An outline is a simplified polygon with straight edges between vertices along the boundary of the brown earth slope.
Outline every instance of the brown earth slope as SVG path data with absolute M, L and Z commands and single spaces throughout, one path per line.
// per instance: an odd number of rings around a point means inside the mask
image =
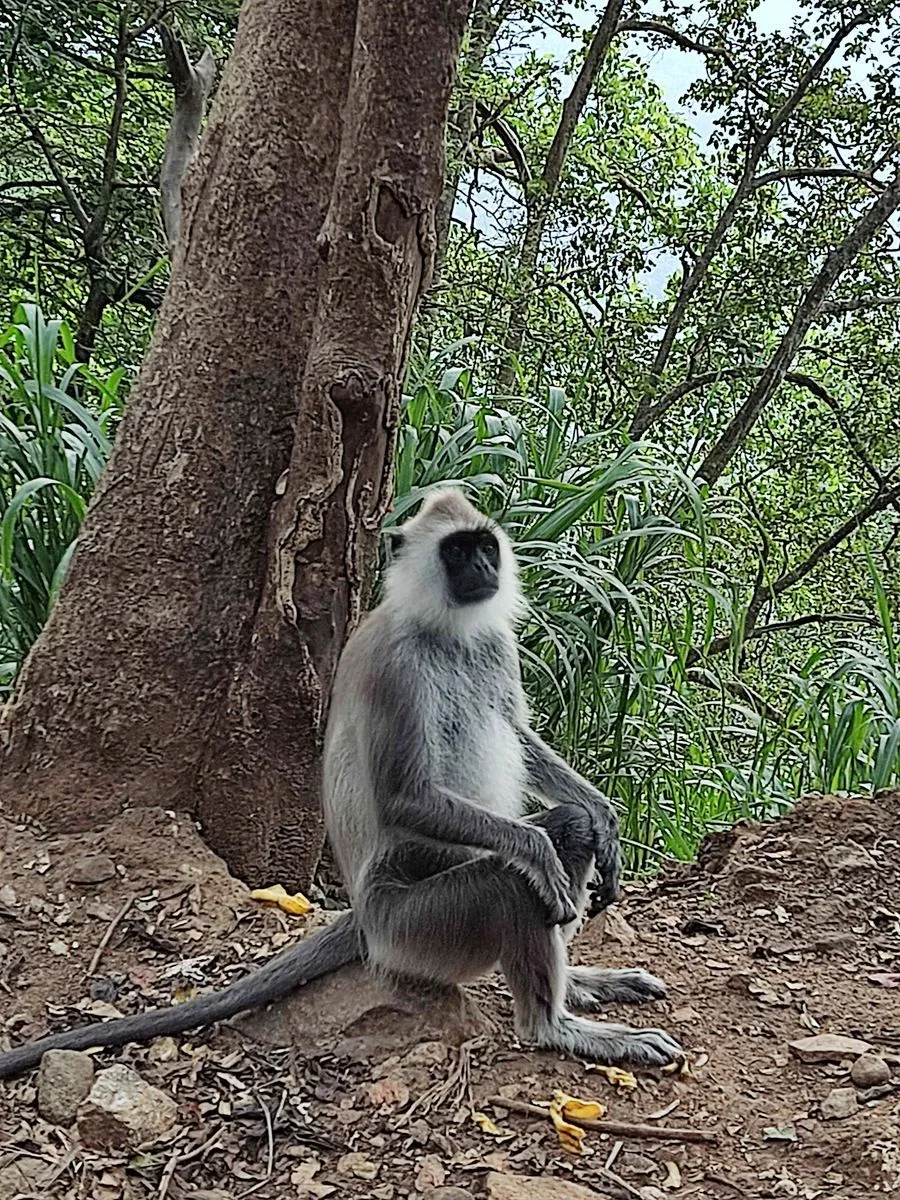
M 634 1090 L 615 1086 L 599 1071 L 517 1046 L 510 1032 L 510 1002 L 501 981 L 491 978 L 470 991 L 481 1011 L 497 1018 L 496 1032 L 466 1008 L 437 1008 L 429 1021 L 412 1021 L 372 1002 L 351 974 L 304 993 L 278 1012 L 246 1027 L 276 1040 L 293 1021 L 305 1052 L 263 1044 L 232 1027 L 95 1056 L 97 1069 L 126 1062 L 177 1102 L 176 1121 L 147 1146 L 102 1151 L 82 1144 L 78 1126 L 52 1125 L 37 1115 L 35 1074 L 0 1085 L 0 1200 L 31 1198 L 277 1200 L 312 1197 L 546 1200 L 794 1197 L 858 1200 L 900 1190 L 900 793 L 874 799 L 809 797 L 783 820 L 713 836 L 692 866 L 674 866 L 650 885 L 631 888 L 617 911 L 588 925 L 575 946 L 580 962 L 645 966 L 667 979 L 671 999 L 648 1010 L 619 1010 L 613 1019 L 671 1028 L 689 1049 L 690 1074 L 639 1075 Z M 99 834 L 47 839 L 28 829 L 0 825 L 0 1012 L 7 1045 L 87 1018 L 137 1010 L 230 978 L 322 917 L 293 918 L 255 904 L 181 817 L 149 810 L 124 814 Z M 681 1129 L 708 1142 L 590 1130 L 581 1156 L 565 1152 L 549 1119 L 491 1105 L 492 1096 L 546 1105 L 556 1089 L 604 1103 L 607 1120 Z M 875 1085 L 849 1073 L 856 1054 L 817 1064 L 800 1060 L 789 1043 L 824 1032 L 869 1042 L 883 1062 L 869 1065 Z

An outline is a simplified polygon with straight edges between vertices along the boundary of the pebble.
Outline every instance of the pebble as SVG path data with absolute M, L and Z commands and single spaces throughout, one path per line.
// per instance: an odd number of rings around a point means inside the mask
M 43 1119 L 54 1125 L 69 1126 L 75 1119 L 78 1107 L 91 1090 L 94 1078 L 94 1063 L 90 1056 L 81 1052 L 62 1049 L 51 1049 L 44 1054 L 41 1060 L 37 1078 L 37 1102 L 38 1110 Z
M 840 1035 L 825 1033 L 799 1039 L 789 1043 L 789 1050 L 804 1063 L 839 1062 L 847 1058 L 856 1058 L 872 1050 L 871 1044 L 856 1038 Z
M 536 1177 L 492 1172 L 487 1175 L 487 1200 L 609 1200 L 608 1193 L 587 1188 L 580 1185 L 547 1175 Z
M 858 1110 L 858 1102 L 855 1090 L 851 1087 L 832 1089 L 821 1103 L 821 1114 L 824 1119 L 843 1119 L 854 1115 Z
M 117 1064 L 98 1073 L 89 1094 L 78 1108 L 78 1129 L 83 1145 L 104 1151 L 135 1150 L 141 1145 L 155 1141 L 175 1125 L 179 1107 L 169 1095 L 144 1081 L 137 1072 L 123 1064 Z
M 891 1078 L 891 1072 L 887 1063 L 881 1058 L 873 1054 L 863 1054 L 854 1062 L 850 1072 L 850 1078 L 855 1085 L 860 1088 L 868 1088 L 885 1083 Z
M 101 854 L 93 854 L 76 859 L 69 869 L 68 876 L 69 882 L 82 886 L 98 885 L 115 877 L 116 873 L 115 863 L 109 856 Z

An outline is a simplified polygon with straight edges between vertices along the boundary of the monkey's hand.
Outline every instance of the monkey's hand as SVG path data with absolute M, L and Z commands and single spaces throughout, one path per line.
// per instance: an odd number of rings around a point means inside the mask
M 589 810 L 593 821 L 594 829 L 594 849 L 597 880 L 589 915 L 595 915 L 619 899 L 622 860 L 617 821 L 606 806 L 596 805 Z
M 529 824 L 526 828 L 528 841 L 526 850 L 521 860 L 521 866 L 532 888 L 545 907 L 549 925 L 564 925 L 578 917 L 571 895 L 569 879 L 550 837 L 538 827 Z

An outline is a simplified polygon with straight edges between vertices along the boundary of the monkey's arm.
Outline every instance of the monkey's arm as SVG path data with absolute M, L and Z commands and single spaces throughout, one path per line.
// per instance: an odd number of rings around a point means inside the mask
M 546 906 L 552 924 L 564 924 L 573 919 L 575 913 L 569 893 L 569 880 L 549 836 L 534 824 L 497 815 L 439 785 L 432 776 L 429 748 L 423 724 L 412 700 L 410 687 L 403 687 L 393 665 L 385 662 L 371 678 L 370 772 L 379 818 L 385 827 L 403 830 L 443 842 L 492 851 L 524 872 Z
M 600 901 L 604 907 L 618 898 L 621 857 L 617 816 L 609 800 L 571 767 L 528 726 L 523 724 L 516 728 L 523 751 L 529 789 L 554 804 L 574 804 L 587 810 L 595 822 L 595 853 L 597 869 L 601 877 Z

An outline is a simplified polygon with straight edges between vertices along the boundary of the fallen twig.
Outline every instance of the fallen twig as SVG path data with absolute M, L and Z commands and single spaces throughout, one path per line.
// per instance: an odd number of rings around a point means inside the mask
M 616 1137 L 702 1143 L 713 1143 L 718 1140 L 715 1131 L 685 1128 L 658 1126 L 639 1123 L 628 1123 L 605 1119 L 596 1120 L 573 1117 L 567 1114 L 566 1119 L 587 1129 L 608 1133 Z M 537 1105 L 517 1100 L 510 1100 L 500 1096 L 489 1097 L 487 1103 L 494 1107 L 506 1109 L 513 1112 L 549 1119 L 549 1109 Z
M 117 928 L 129 911 L 136 897 L 132 894 L 113 918 L 106 930 L 92 958 L 87 971 L 88 978 L 92 977 L 98 966 L 104 952 Z

